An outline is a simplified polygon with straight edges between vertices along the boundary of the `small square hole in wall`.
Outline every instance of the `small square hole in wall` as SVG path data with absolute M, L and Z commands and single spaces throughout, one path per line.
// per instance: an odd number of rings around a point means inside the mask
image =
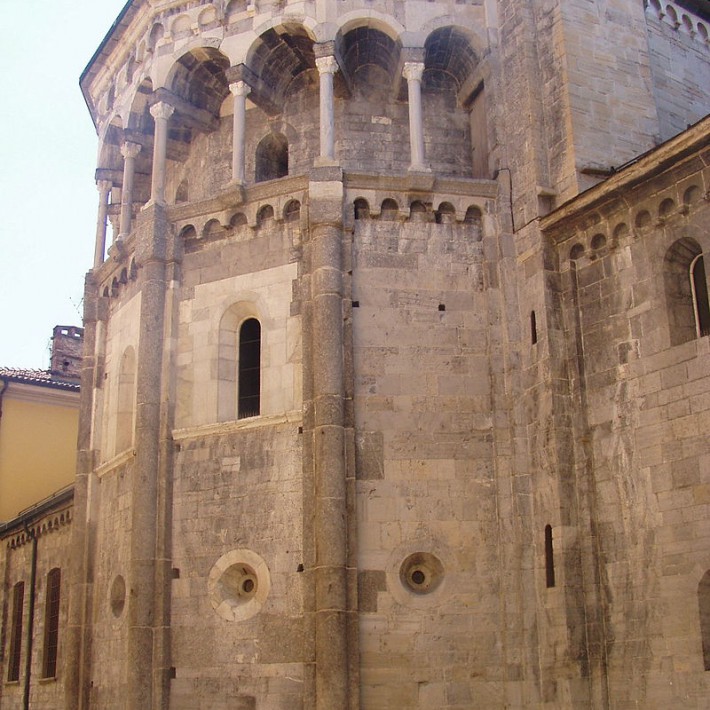
M 355 300 L 357 301 L 352 301 L 352 307 L 355 308 L 359 308 L 360 304 L 359 305 L 359 301 Z
M 438 306 L 438 310 L 441 312 L 445 311 L 446 309 L 446 308 L 445 304 L 439 304 Z

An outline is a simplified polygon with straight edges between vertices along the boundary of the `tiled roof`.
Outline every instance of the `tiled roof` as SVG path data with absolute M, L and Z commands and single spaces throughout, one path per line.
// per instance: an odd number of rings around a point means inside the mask
M 78 382 L 58 379 L 48 370 L 14 368 L 0 367 L 0 379 L 8 380 L 14 382 L 79 391 L 80 387 Z

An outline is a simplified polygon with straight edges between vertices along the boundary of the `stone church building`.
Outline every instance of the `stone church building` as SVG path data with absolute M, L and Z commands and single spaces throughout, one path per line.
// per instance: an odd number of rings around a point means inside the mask
M 710 2 L 699 0 L 134 0 L 126 5 L 81 76 L 81 89 L 97 129 L 99 210 L 94 263 L 86 278 L 82 403 L 70 543 L 55 549 L 63 564 L 57 667 L 53 678 L 42 678 L 43 579 L 31 605 L 13 607 L 12 588 L 30 573 L 9 559 L 25 549 L 3 541 L 2 709 L 32 707 L 146 710 L 366 710 L 540 708 L 707 708 L 710 702 L 710 312 L 704 256 L 710 245 Z M 16 631 L 34 613 L 37 638 L 29 655 Z M 22 660 L 18 680 L 8 683 L 10 648 Z

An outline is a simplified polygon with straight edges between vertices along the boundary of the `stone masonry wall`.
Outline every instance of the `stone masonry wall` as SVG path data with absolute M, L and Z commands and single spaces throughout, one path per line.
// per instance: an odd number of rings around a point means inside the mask
M 660 18 L 649 8 L 646 15 L 654 94 L 657 103 L 661 140 L 666 140 L 684 130 L 688 125 L 696 122 L 710 112 L 710 102 L 707 96 L 707 84 L 710 79 L 710 64 L 707 31 L 709 25 L 690 15 L 684 16 L 697 24 L 689 29 L 683 22 L 676 27 L 669 17 Z M 705 37 L 700 31 L 705 27 Z
M 60 707 L 63 700 L 63 684 L 66 664 L 73 662 L 66 654 L 63 635 L 67 617 L 69 578 L 69 547 L 72 508 L 50 513 L 30 527 L 38 534 L 32 655 L 30 682 L 30 707 Z M 23 707 L 23 694 L 25 686 L 25 668 L 27 649 L 27 633 L 29 621 L 29 608 L 32 544 L 21 529 L 18 534 L 2 539 L 3 548 L 0 554 L 0 578 L 3 582 L 3 605 L 0 665 L 0 707 L 4 710 L 18 710 Z M 43 679 L 45 614 L 47 587 L 47 576 L 54 567 L 61 570 L 60 589 L 59 629 L 56 678 Z M 21 651 L 20 682 L 7 682 L 10 653 L 10 626 L 12 615 L 12 591 L 15 583 L 24 581 L 23 628 Z M 26 541 L 11 548 L 11 543 L 21 538 Z
M 175 464 L 173 581 L 172 588 L 172 660 L 176 676 L 172 683 L 171 706 L 181 710 L 254 707 L 283 710 L 300 706 L 303 690 L 304 639 L 302 585 L 303 578 L 301 448 L 297 421 L 272 426 L 267 420 L 246 427 L 236 423 L 227 433 L 181 439 Z M 230 552 L 245 549 L 255 552 L 267 564 L 271 588 L 258 614 L 247 619 L 228 620 L 219 615 L 211 603 L 210 572 L 219 559 Z M 259 577 L 258 585 L 266 585 L 266 579 Z
M 504 690 L 499 681 L 502 618 L 499 598 L 498 558 L 490 380 L 487 278 L 480 227 L 464 224 L 400 223 L 358 219 L 354 231 L 353 322 L 357 459 L 362 702 L 367 708 L 496 706 L 502 702 Z M 435 589 L 420 594 L 407 583 L 408 561 L 419 553 Z M 442 563 L 439 570 L 426 556 L 431 554 Z
M 588 494 L 590 552 L 598 561 L 601 613 L 606 620 L 603 651 L 608 674 L 607 692 L 617 707 L 667 708 L 678 703 L 697 708 L 709 690 L 707 674 L 703 672 L 698 609 L 698 584 L 709 566 L 710 528 L 707 524 L 708 506 L 706 466 L 710 450 L 706 435 L 710 404 L 706 390 L 710 361 L 707 337 L 672 346 L 669 333 L 670 305 L 663 290 L 666 252 L 679 238 L 693 238 L 707 251 L 710 246 L 705 228 L 710 210 L 700 195 L 706 194 L 708 173 L 698 159 L 627 192 L 630 209 L 613 202 L 599 211 L 558 247 L 565 292 L 565 316 L 572 347 L 571 360 L 577 360 L 579 396 L 586 415 L 577 423 L 576 461 L 587 461 L 591 485 Z

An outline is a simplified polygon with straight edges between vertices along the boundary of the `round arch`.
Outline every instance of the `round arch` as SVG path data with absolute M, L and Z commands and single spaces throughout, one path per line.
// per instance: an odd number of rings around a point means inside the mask
M 344 14 L 338 17 L 335 24 L 336 30 L 335 35 L 330 39 L 334 39 L 360 27 L 367 27 L 378 30 L 395 42 L 401 43 L 402 36 L 405 32 L 405 27 L 390 15 L 372 9 L 368 11 L 367 15 L 363 15 L 361 11 L 352 11 Z

